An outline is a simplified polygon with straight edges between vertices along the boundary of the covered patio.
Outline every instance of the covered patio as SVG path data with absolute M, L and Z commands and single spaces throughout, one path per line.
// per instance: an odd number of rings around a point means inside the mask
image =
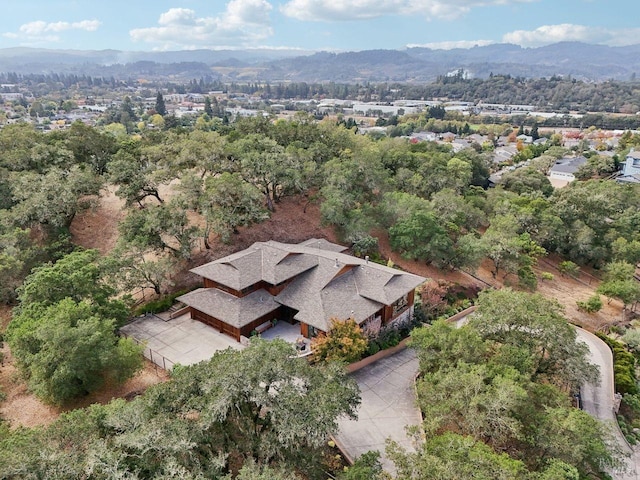
M 260 334 L 260 338 L 267 340 L 282 339 L 289 343 L 294 344 L 299 353 L 299 356 L 305 356 L 311 354 L 311 341 L 307 338 L 303 337 L 301 333 L 301 326 L 299 321 L 292 324 L 286 321 L 278 321 L 276 324 L 267 330 Z

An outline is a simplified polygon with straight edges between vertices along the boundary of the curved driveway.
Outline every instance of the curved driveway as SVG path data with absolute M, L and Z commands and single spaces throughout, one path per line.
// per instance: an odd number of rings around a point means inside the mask
M 362 401 L 358 411 L 358 420 L 341 419 L 339 434 L 335 437 L 343 452 L 353 459 L 370 450 L 380 451 L 383 468 L 390 473 L 395 471 L 393 464 L 385 455 L 386 438 L 391 438 L 409 450 L 413 450 L 413 446 L 406 433 L 406 426 L 421 425 L 421 415 L 417 405 L 414 384 L 415 375 L 418 371 L 418 362 L 415 352 L 410 349 L 406 349 L 378 361 L 354 373 L 353 376 L 360 388 Z M 620 446 L 629 456 L 626 462 L 627 472 L 611 472 L 613 478 L 620 480 L 640 480 L 640 451 L 631 449 L 617 427 L 614 406 L 613 360 L 611 351 L 605 343 L 594 335 L 576 326 L 577 337 L 589 347 L 589 360 L 600 367 L 600 381 L 596 384 L 585 384 L 581 390 L 583 408 L 586 412 L 612 426 L 612 430 Z M 456 324 L 464 323 L 464 319 L 460 319 Z
M 627 466 L 627 472 L 612 472 L 613 478 L 623 480 L 639 479 L 638 468 L 640 464 L 640 452 L 631 449 L 616 424 L 614 391 L 613 364 L 613 359 L 611 350 L 601 339 L 587 331 L 576 327 L 578 339 L 589 346 L 589 360 L 600 367 L 600 380 L 598 384 L 585 384 L 581 390 L 583 409 L 589 414 L 612 426 L 612 430 L 621 448 L 629 457 L 626 462 Z

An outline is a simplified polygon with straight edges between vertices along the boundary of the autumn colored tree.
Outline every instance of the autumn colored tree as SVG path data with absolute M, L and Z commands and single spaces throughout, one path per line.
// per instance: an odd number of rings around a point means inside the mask
M 318 360 L 327 362 L 336 361 L 350 363 L 359 360 L 362 355 L 366 350 L 368 345 L 367 339 L 362 329 L 353 318 L 343 320 L 333 317 L 329 320 L 330 326 L 330 331 L 325 335 L 321 335 L 313 339 L 311 347 L 315 356 Z

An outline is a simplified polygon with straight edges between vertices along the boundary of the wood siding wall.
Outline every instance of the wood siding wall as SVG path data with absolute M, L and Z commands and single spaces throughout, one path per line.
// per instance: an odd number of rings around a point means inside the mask
M 216 329 L 222 333 L 226 334 L 234 338 L 239 342 L 240 340 L 240 329 L 232 326 L 214 317 L 204 313 L 196 309 L 190 307 L 191 315 L 192 318 L 200 321 Z
M 231 288 L 209 279 L 205 278 L 204 281 L 204 288 L 216 288 L 220 290 L 235 296 L 240 297 L 244 296 L 241 291 L 235 290 Z
M 246 337 L 250 337 L 252 331 L 257 327 L 266 322 L 281 317 L 281 310 L 279 307 L 278 309 L 255 320 L 240 329 L 242 335 Z
M 204 288 L 215 288 L 240 298 L 245 296 L 257 290 L 264 289 L 274 296 L 278 295 L 291 281 L 292 279 L 288 280 L 277 285 L 273 285 L 263 281 L 257 283 L 246 288 L 241 291 L 236 290 L 212 280 L 204 278 Z

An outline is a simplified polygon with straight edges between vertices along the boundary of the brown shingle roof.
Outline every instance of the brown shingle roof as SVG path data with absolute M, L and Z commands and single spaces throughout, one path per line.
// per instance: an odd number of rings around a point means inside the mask
M 202 312 L 235 327 L 240 328 L 265 315 L 277 309 L 281 306 L 274 301 L 274 297 L 265 290 L 257 290 L 244 297 L 237 297 L 215 288 L 201 288 L 188 293 L 177 298 L 181 302 Z
M 239 291 L 262 280 L 274 286 L 286 280 L 292 280 L 273 301 L 299 311 L 295 318 L 325 331 L 329 328 L 327 321 L 331 317 L 347 318 L 351 316 L 360 323 L 386 305 L 390 305 L 424 282 L 425 278 L 377 264 L 342 253 L 344 247 L 322 240 L 312 239 L 300 244 L 287 244 L 273 241 L 256 243 L 245 250 L 196 268 L 191 271 Z M 212 315 L 223 320 L 219 315 Z

